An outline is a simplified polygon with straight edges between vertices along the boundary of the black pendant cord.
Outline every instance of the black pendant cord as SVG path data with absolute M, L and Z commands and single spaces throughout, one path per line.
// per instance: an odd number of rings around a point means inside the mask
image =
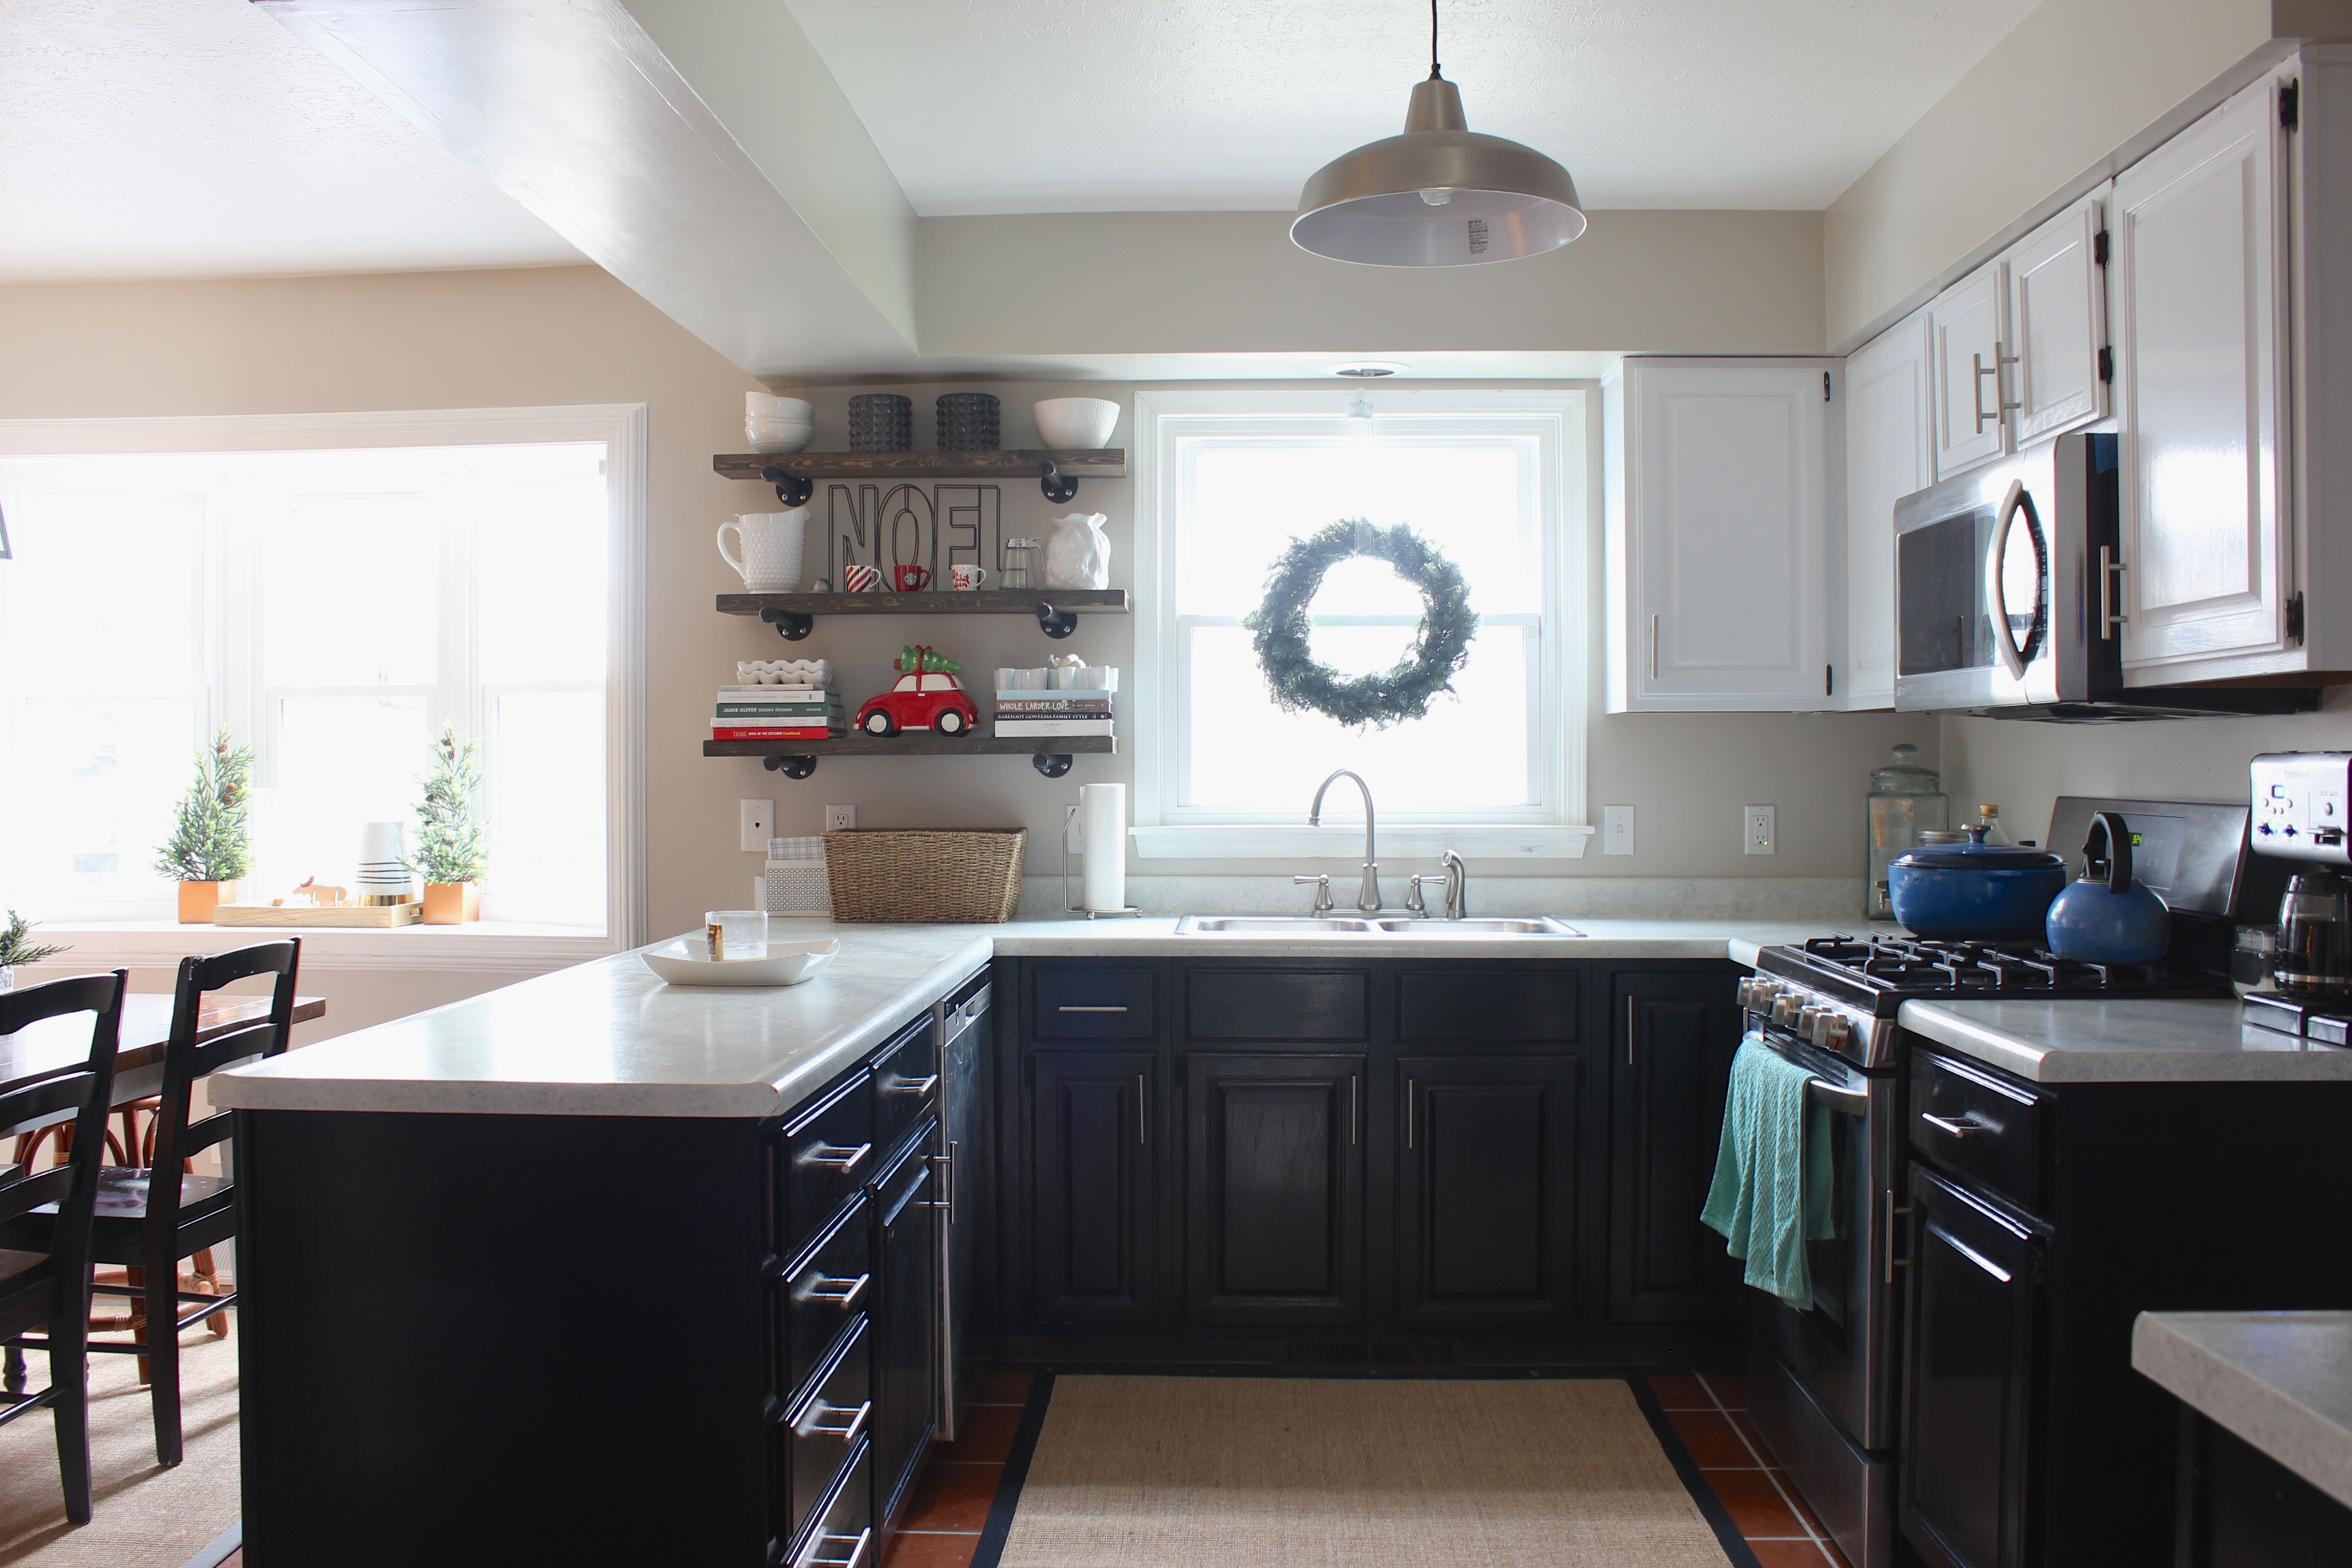
M 1432 22 L 1432 68 L 1430 79 L 1439 79 L 1442 75 L 1438 58 L 1438 0 L 1431 0 Z

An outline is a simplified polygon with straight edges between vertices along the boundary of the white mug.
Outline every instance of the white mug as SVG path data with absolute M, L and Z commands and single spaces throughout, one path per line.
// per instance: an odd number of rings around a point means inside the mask
M 976 591 L 986 579 L 988 574 L 985 568 L 976 563 L 960 563 L 950 566 L 952 586 L 955 591 Z
M 782 512 L 742 514 L 719 525 L 718 546 L 724 561 L 742 576 L 746 590 L 754 593 L 789 593 L 797 590 L 801 574 L 808 508 L 803 507 Z M 738 532 L 743 552 L 740 559 L 728 551 L 726 534 L 730 528 Z

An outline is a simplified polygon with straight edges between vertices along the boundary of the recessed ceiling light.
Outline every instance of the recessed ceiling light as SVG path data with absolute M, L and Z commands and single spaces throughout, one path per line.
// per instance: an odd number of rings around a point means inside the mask
M 1410 365 L 1401 362 L 1364 360 L 1347 362 L 1326 367 L 1326 374 L 1357 379 L 1372 379 L 1409 373 Z

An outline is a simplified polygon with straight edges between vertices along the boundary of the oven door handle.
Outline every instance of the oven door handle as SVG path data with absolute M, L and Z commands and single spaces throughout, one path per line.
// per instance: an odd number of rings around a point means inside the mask
M 1805 1089 L 1808 1100 L 1836 1113 L 1859 1118 L 1866 1118 L 1869 1110 L 1869 1098 L 1866 1092 L 1843 1088 L 1816 1076 L 1807 1080 Z

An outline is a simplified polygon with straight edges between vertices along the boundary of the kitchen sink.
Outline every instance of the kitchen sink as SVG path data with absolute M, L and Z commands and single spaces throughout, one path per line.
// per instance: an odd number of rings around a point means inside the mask
M 1187 915 L 1178 921 L 1175 934 L 1360 934 L 1375 938 L 1390 935 L 1484 937 L 1520 935 L 1575 937 L 1583 933 L 1550 917 L 1468 918 L 1455 921 L 1422 917 Z

